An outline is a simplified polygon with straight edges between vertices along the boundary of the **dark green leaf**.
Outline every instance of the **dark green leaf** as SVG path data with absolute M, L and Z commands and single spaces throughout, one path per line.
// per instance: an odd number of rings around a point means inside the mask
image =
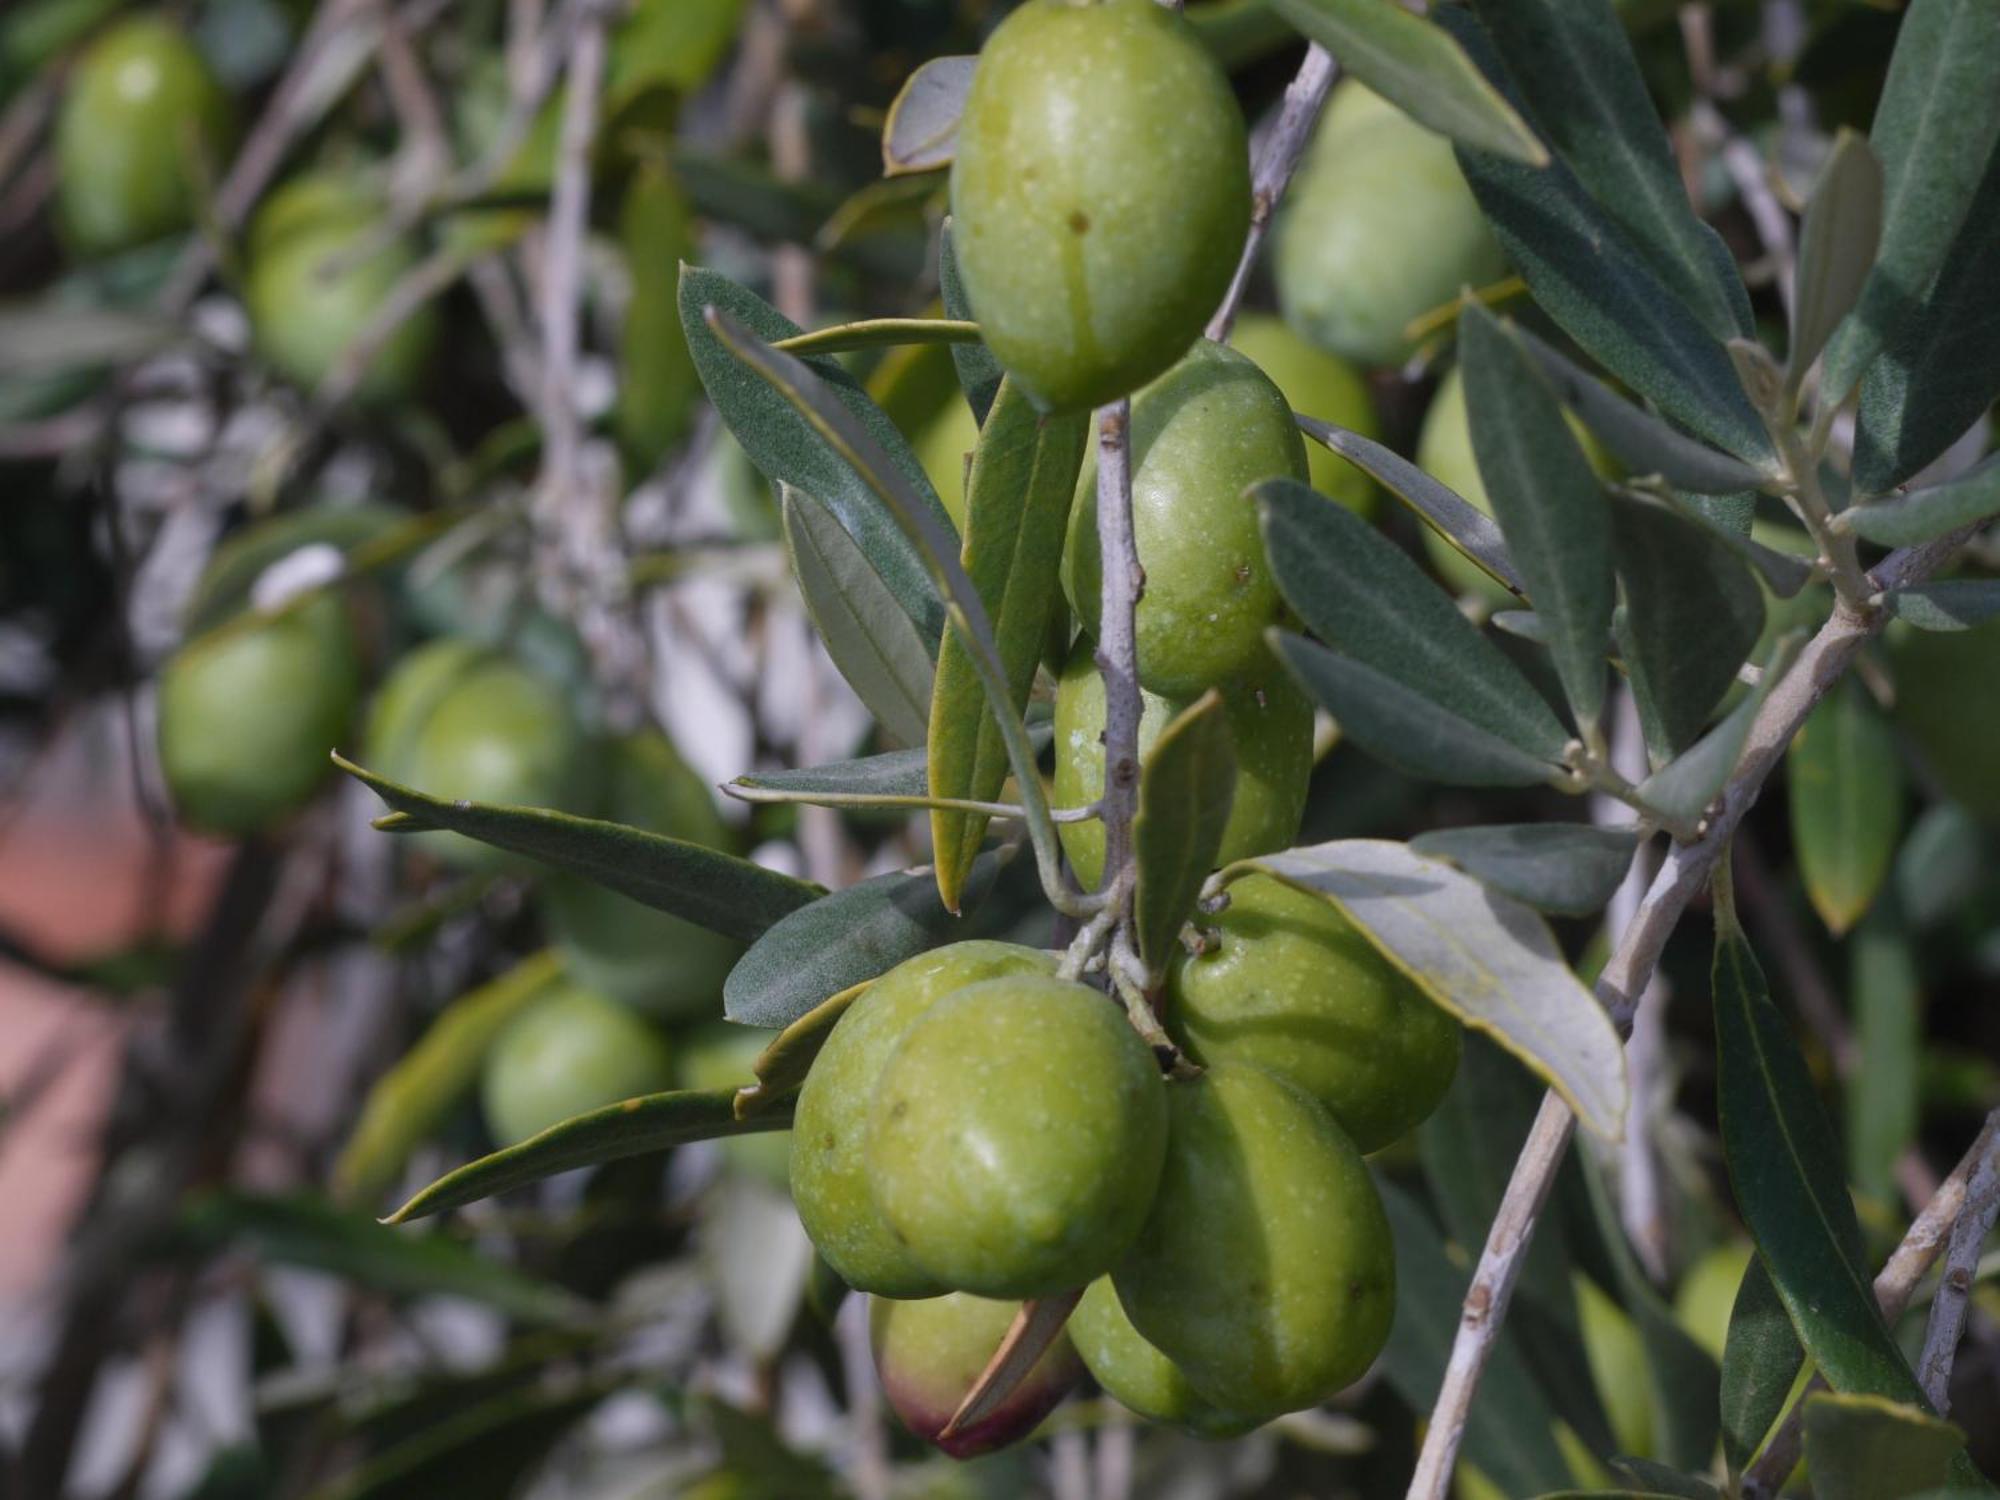
M 1657 770 L 1636 791 L 1645 804 L 1672 819 L 1692 824 L 1722 790 L 1736 766 L 1758 711 L 1795 656 L 1801 638 L 1795 633 L 1778 641 L 1756 687 L 1718 724 L 1690 748 Z
M 1718 937 L 1714 974 L 1719 1106 L 1722 1139 L 1735 1197 L 1759 1247 L 1760 1256 L 1806 1350 L 1835 1389 L 1921 1404 L 1923 1396 L 1877 1305 L 1865 1263 L 1861 1235 L 1842 1170 L 1842 1154 L 1795 1041 L 1770 998 L 1756 959 L 1741 934 L 1725 930 Z
M 1738 1288 L 1727 1331 L 1722 1366 L 1720 1409 L 1724 1454 L 1731 1471 L 1739 1472 L 1746 1467 L 1781 1414 L 1803 1363 L 1804 1353 L 1787 1312 L 1761 1260 L 1753 1258 Z
M 1838 135 L 1807 205 L 1801 230 L 1787 367 L 1787 388 L 1796 391 L 1840 321 L 1854 308 L 1874 262 L 1882 230 L 1884 181 L 1881 162 L 1865 140 L 1844 128 Z
M 944 604 L 917 550 L 886 504 L 821 433 L 778 391 L 729 351 L 705 321 L 706 310 L 717 307 L 766 342 L 794 337 L 802 331 L 753 294 L 715 272 L 684 265 L 680 282 L 680 315 L 691 354 L 712 402 L 747 454 L 773 483 L 789 485 L 823 504 L 849 534 L 924 641 L 937 641 L 944 627 Z M 837 361 L 820 356 L 808 365 L 879 447 L 916 500 L 939 526 L 949 529 L 949 520 L 907 441 Z
M 1460 318 L 1462 361 L 1473 449 L 1497 520 L 1538 614 L 1551 636 L 1551 653 L 1579 725 L 1588 736 L 1598 722 L 1604 697 L 1605 651 L 1615 599 L 1609 509 L 1605 491 L 1564 419 L 1553 392 L 1523 349 L 1484 307 L 1468 301 Z
M 617 1387 L 610 1381 L 578 1385 L 573 1382 L 553 1390 L 530 1384 L 458 1413 L 385 1450 L 332 1483 L 311 1492 L 309 1500 L 433 1500 L 441 1494 L 509 1494 L 569 1429 Z
M 46 300 L 0 306 L 0 379 L 40 378 L 86 367 L 132 363 L 163 351 L 183 337 L 177 323 L 148 313 L 68 301 Z
M 1136 870 L 1134 925 L 1140 957 L 1151 975 L 1162 973 L 1204 882 L 1215 865 L 1232 805 L 1237 763 L 1221 695 L 1212 688 L 1165 726 L 1143 760 L 1133 832 Z
M 774 342 L 772 346 L 799 357 L 890 347 L 978 343 L 982 335 L 976 322 L 952 318 L 884 317 L 825 327 Z
M 1273 650 L 1309 696 L 1334 715 L 1343 734 L 1380 759 L 1411 775 L 1457 785 L 1527 786 L 1546 782 L 1562 774 L 1558 765 L 1538 759 L 1366 665 L 1331 652 L 1302 637 L 1273 629 L 1268 635 Z
M 1411 840 L 1411 849 L 1428 857 L 1446 859 L 1489 886 L 1541 910 L 1563 915 L 1586 916 L 1600 911 L 1623 882 L 1640 841 L 1639 830 L 1583 824 L 1543 823 L 1443 829 L 1424 833 Z
M 1884 1204 L 1898 1199 L 1897 1164 L 1918 1134 L 1920 1111 L 1920 1073 L 1924 1043 L 1921 983 L 1915 948 L 1888 900 L 1863 920 L 1849 947 L 1849 967 L 1856 1055 L 1866 1061 L 1845 1083 L 1845 1115 L 1849 1170 L 1858 1189 Z
M 1891 726 L 1855 679 L 1840 681 L 1801 726 L 1786 754 L 1791 829 L 1804 883 L 1811 902 L 1831 933 L 1844 935 L 1869 908 L 1887 878 L 1902 828 L 1903 780 L 1900 758 Z
M 695 1141 L 789 1129 L 791 1117 L 789 1106 L 756 1113 L 746 1120 L 736 1117 L 734 1089 L 659 1093 L 624 1101 L 561 1122 L 518 1144 L 490 1154 L 451 1171 L 412 1197 L 384 1222 L 403 1223 L 478 1201 L 579 1167 L 594 1166 Z
M 1748 495 L 1712 497 L 1717 500 L 1744 500 L 1742 510 L 1746 518 L 1740 527 L 1726 508 L 1702 502 L 1710 497 L 1674 492 L 1668 498 L 1675 511 L 1715 536 L 1754 569 L 1770 591 L 1781 599 L 1793 599 L 1815 576 L 1810 560 L 1766 545 L 1748 535 L 1749 516 L 1754 513 L 1754 498 Z
M 1898 908 L 1913 930 L 1921 932 L 1941 923 L 1971 902 L 1982 885 L 1986 860 L 1985 835 L 1978 818 L 1958 803 L 1946 802 L 1932 804 L 1917 818 L 1896 860 L 1893 882 Z
M 1060 603 L 1059 571 L 1071 506 L 1090 433 L 1089 415 L 1082 412 L 1043 418 L 1012 380 L 1004 380 L 980 433 L 967 486 L 963 565 L 986 610 L 1016 715 L 1024 709 L 1047 638 L 1050 616 Z M 928 715 L 929 781 L 936 795 L 989 802 L 1001 792 L 1010 769 L 1007 748 L 973 658 L 955 632 L 944 639 Z M 938 887 L 947 905 L 955 909 L 964 879 L 983 840 L 989 820 L 984 815 L 937 809 L 930 817 Z
M 1664 284 L 1697 315 L 1711 334 L 1723 339 L 1752 331 L 1748 298 L 1729 253 L 1716 234 L 1696 216 L 1620 16 L 1607 0 L 1481 0 L 1476 10 L 1542 135 L 1600 209 L 1618 226 Z
M 912 72 L 892 102 L 882 131 L 882 152 L 885 176 L 930 171 L 948 167 L 953 157 L 959 121 L 977 60 L 974 56 L 953 55 L 930 59 Z
M 1254 487 L 1268 555 L 1280 591 L 1311 630 L 1340 652 L 1538 760 L 1559 761 L 1568 736 L 1543 699 L 1498 648 L 1485 638 L 1407 555 L 1368 523 L 1294 479 L 1268 480 Z
M 888 873 L 823 897 L 773 926 L 737 963 L 724 985 L 724 1008 L 728 1018 L 744 1025 L 785 1027 L 837 993 L 874 978 L 905 959 L 952 940 L 960 920 L 942 906 L 931 873 Z M 979 856 L 964 892 L 967 903 L 978 900 L 998 870 L 1001 855 L 996 850 Z
M 1673 1500 L 1723 1500 L 1723 1492 L 1714 1484 L 1696 1475 L 1682 1472 L 1666 1464 L 1629 1456 L 1618 1456 L 1609 1460 L 1609 1468 L 1631 1479 L 1644 1495 L 1673 1497 Z
M 1816 1500 L 1877 1500 L 1944 1486 L 1967 1442 L 1964 1431 L 1921 1409 L 1877 1396 L 1818 1392 L 1804 1398 L 1804 1452 Z
M 1931 631 L 1954 632 L 1970 629 L 2000 614 L 2000 579 L 1952 579 L 1899 589 L 1889 595 L 1887 602 L 1892 612 L 1918 628 Z
M 396 811 L 376 825 L 394 833 L 442 829 L 579 874 L 623 895 L 727 936 L 750 942 L 783 917 L 814 901 L 821 893 L 816 886 L 700 845 L 607 821 L 577 817 L 547 809 L 493 806 L 440 800 L 389 781 L 335 755 L 335 764 L 366 784 Z
M 951 352 L 960 385 L 977 421 L 983 425 L 997 396 L 1003 373 L 997 360 L 984 343 L 953 344 Z M 947 315 L 953 319 L 968 320 L 973 316 L 958 268 L 950 225 L 948 220 L 940 236 L 939 263 L 940 293 Z
M 1992 457 L 1957 478 L 1889 498 L 1859 503 L 1838 514 L 1835 526 L 1885 546 L 1900 547 L 1928 541 L 1964 526 L 2000 515 L 2000 456 Z

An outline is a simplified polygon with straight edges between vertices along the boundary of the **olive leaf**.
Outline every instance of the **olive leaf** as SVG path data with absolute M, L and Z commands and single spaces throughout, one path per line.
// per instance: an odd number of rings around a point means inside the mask
M 692 209 L 676 179 L 663 163 L 642 161 L 636 165 L 619 209 L 619 240 L 631 288 L 620 333 L 620 375 L 614 423 L 620 442 L 642 471 L 651 471 L 686 434 L 702 387 L 679 318 L 677 303 L 677 266 L 693 251 L 695 231 Z
M 827 806 L 928 808 L 949 802 L 931 794 L 927 767 L 928 751 L 922 748 L 895 751 L 813 767 L 745 773 L 720 788 L 728 795 L 749 803 L 807 803 Z M 1046 719 L 1029 719 L 1029 741 L 1040 751 L 1052 739 L 1052 724 Z
M 1133 919 L 1139 954 L 1150 975 L 1162 973 L 1204 882 L 1216 862 L 1232 806 L 1237 762 L 1221 694 L 1212 687 L 1164 728 L 1143 760 L 1133 832 L 1136 873 Z
M 2000 516 L 2000 455 L 1995 455 L 1953 479 L 1888 498 L 1860 502 L 1835 515 L 1832 526 L 1885 546 L 1900 547 L 1927 542 L 1964 526 Z
M 1845 935 L 1869 908 L 1887 879 L 1902 828 L 1903 776 L 1893 730 L 1856 681 L 1849 679 L 1837 684 L 1798 730 L 1787 752 L 1786 769 L 1791 830 L 1809 900 L 1832 934 Z
M 1801 231 L 1786 375 L 1786 390 L 1796 392 L 1835 328 L 1855 305 L 1875 259 L 1883 222 L 1883 173 L 1881 163 L 1864 139 L 1844 128 L 1837 136 L 1808 203 Z
M 1559 915 L 1587 916 L 1603 909 L 1625 878 L 1643 834 L 1635 827 L 1600 827 L 1588 824 L 1546 823 L 1453 828 L 1428 831 L 1410 840 L 1410 849 L 1427 857 L 1446 860 L 1492 888 L 1536 908 Z
M 1777 642 L 1755 688 L 1718 724 L 1692 746 L 1653 773 L 1636 790 L 1639 801 L 1671 820 L 1690 825 L 1699 818 L 1727 783 L 1736 766 L 1757 715 L 1770 691 L 1783 676 L 1803 639 L 1796 631 Z
M 889 176 L 930 171 L 951 165 L 959 122 L 977 62 L 976 56 L 953 55 L 929 59 L 910 74 L 890 105 L 881 136 L 884 173 Z
M 1725 1338 L 1719 1395 L 1722 1439 L 1725 1457 L 1732 1471 L 1741 1471 L 1749 1462 L 1784 1409 L 1805 1356 L 1785 1308 L 1761 1260 L 1752 1258 L 1738 1287 Z
M 977 323 L 957 318 L 887 317 L 855 321 L 806 332 L 773 342 L 773 347 L 801 357 L 897 346 L 979 343 L 981 336 Z
M 1804 1453 L 1815 1496 L 1822 1500 L 1872 1500 L 1883 1495 L 1913 1495 L 1945 1487 L 1967 1443 L 1965 1431 L 1917 1407 L 1877 1396 L 1826 1391 L 1809 1394 L 1803 1401 Z
M 1855 1054 L 1867 1061 L 1845 1082 L 1843 1120 L 1849 1172 L 1859 1192 L 1882 1202 L 1893 1202 L 1898 1192 L 1897 1167 L 1908 1142 L 1915 1139 L 1920 1125 L 1922 1070 L 1925 1061 L 1924 1002 L 1913 923 L 1890 900 L 1883 900 L 1862 921 L 1849 942 L 1848 987 L 1854 1014 Z
M 996 358 L 983 342 L 952 344 L 951 352 L 959 383 L 976 420 L 984 425 L 1004 374 Z M 973 314 L 957 261 L 951 224 L 948 219 L 940 233 L 939 264 L 940 296 L 948 316 L 955 320 L 970 320 Z
M 2000 615 L 2000 579 L 1952 579 L 1903 588 L 1889 594 L 1886 602 L 1893 613 L 1920 629 L 1949 632 L 1966 630 Z
M 736 1091 L 735 1110 L 740 1119 L 783 1103 L 803 1085 L 813 1062 L 840 1019 L 873 981 L 860 982 L 828 998 L 783 1028 L 752 1063 L 756 1083 Z

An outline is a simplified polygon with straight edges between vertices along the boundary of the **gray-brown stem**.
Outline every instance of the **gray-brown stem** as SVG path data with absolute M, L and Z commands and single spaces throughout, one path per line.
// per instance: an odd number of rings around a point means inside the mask
M 1099 450 L 1097 531 L 1101 561 L 1100 619 L 1095 660 L 1104 685 L 1106 706 L 1105 759 L 1101 812 L 1105 831 L 1105 859 L 1100 889 L 1119 903 L 1129 898 L 1132 860 L 1132 825 L 1136 810 L 1139 775 L 1138 737 L 1143 709 L 1136 644 L 1136 609 L 1145 585 L 1133 531 L 1129 440 L 1130 400 L 1122 399 L 1099 410 Z

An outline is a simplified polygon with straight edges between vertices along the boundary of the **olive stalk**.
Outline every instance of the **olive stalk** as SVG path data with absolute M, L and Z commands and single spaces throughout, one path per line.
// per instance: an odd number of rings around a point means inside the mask
M 1134 876 L 1133 822 L 1136 815 L 1139 778 L 1138 738 L 1143 709 L 1136 645 L 1136 608 L 1144 590 L 1144 573 L 1137 554 L 1132 512 L 1130 460 L 1130 399 L 1123 398 L 1098 412 L 1099 449 L 1097 529 L 1102 562 L 1099 635 L 1094 659 L 1105 688 L 1106 709 L 1104 786 L 1100 804 L 1105 833 L 1105 856 L 1100 892 L 1116 911 L 1129 908 Z

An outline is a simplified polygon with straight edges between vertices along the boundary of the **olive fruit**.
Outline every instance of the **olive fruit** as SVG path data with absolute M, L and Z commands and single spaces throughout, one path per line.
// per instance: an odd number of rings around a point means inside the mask
M 274 194 L 257 215 L 250 232 L 245 297 L 257 349 L 276 370 L 303 387 L 316 388 L 326 380 L 357 334 L 371 323 L 389 293 L 416 263 L 416 251 L 398 240 L 372 248 L 363 243 L 376 233 L 385 210 L 375 196 L 353 181 L 316 174 L 294 180 Z M 439 314 L 429 302 L 411 312 L 377 350 L 353 391 L 363 401 L 389 401 L 410 394 L 436 340 Z
M 530 1006 L 503 1029 L 486 1057 L 481 1080 L 482 1107 L 489 1131 L 502 1146 L 514 1145 L 565 1119 L 635 1097 L 672 1088 L 673 1076 L 668 1043 L 641 1018 L 612 1001 L 581 988 L 568 985 Z
M 981 52 L 960 119 L 950 180 L 953 244 L 966 292 L 985 340 L 1001 364 L 1041 407 L 1066 411 L 1100 405 L 1133 391 L 1175 363 L 1195 339 L 1229 285 L 1248 229 L 1250 190 L 1245 124 L 1225 76 L 1180 15 L 1145 0 L 1028 0 L 994 31 Z
M 1256 508 L 1246 489 L 1274 475 L 1306 481 L 1309 471 L 1302 441 L 1283 393 L 1248 359 L 1225 346 L 1205 340 L 1132 399 L 1130 460 L 1134 538 L 1146 581 L 1136 618 L 1137 657 L 1142 685 L 1161 693 L 1191 695 L 1249 669 L 1268 656 L 1262 633 L 1279 615 L 1283 604 L 1265 555 Z M 1069 598 L 1087 632 L 1097 634 L 1101 573 L 1097 528 L 1097 476 L 1094 446 L 1084 466 L 1071 516 L 1061 575 Z
M 1112 1277 L 1120 1301 L 1136 1329 L 1180 1367 L 1199 1394 L 1221 1410 L 1264 1418 L 1316 1404 L 1359 1377 L 1385 1345 L 1394 1311 L 1394 1251 L 1384 1210 L 1362 1157 L 1325 1111 L 1295 1087 L 1249 1064 L 1218 1063 L 1195 1079 L 1166 1086 L 1171 1126 L 1166 1162 L 1145 1228 Z
M 1163 1018 L 1171 1034 L 1197 1061 L 1253 1063 L 1287 1080 L 1318 1100 L 1362 1152 L 1377 1150 L 1427 1118 L 1441 1101 L 1456 1071 L 1462 1044 L 1461 1025 L 1392 965 L 1333 904 L 1266 875 L 1252 875 L 1230 885 L 1228 908 L 1202 924 L 1213 929 L 1210 945 L 1198 955 L 1178 954 L 1170 966 Z
M 704 1023 L 679 1036 L 673 1049 L 679 1083 L 687 1089 L 707 1091 L 744 1088 L 756 1082 L 754 1063 L 773 1037 L 770 1031 L 719 1020 Z M 731 1167 L 780 1187 L 789 1186 L 790 1132 L 768 1132 L 728 1137 L 719 1143 L 724 1159 Z
M 1230 345 L 1255 363 L 1276 385 L 1294 410 L 1372 439 L 1380 438 L 1380 425 L 1372 395 L 1362 374 L 1344 360 L 1310 345 L 1278 317 L 1248 313 L 1237 320 Z M 1305 442 L 1312 488 L 1365 517 L 1374 513 L 1377 491 L 1373 480 L 1359 467 L 1314 441 Z
M 931 1297 L 949 1288 L 920 1268 L 884 1222 L 871 1196 L 866 1158 L 866 1124 L 887 1061 L 913 1023 L 946 996 L 969 985 L 1001 976 L 1052 975 L 1057 962 L 1051 955 L 1017 945 L 977 940 L 952 944 L 908 959 L 874 981 L 837 1022 L 811 1067 L 795 1107 L 790 1173 L 794 1202 L 811 1239 L 831 1268 L 853 1288 L 892 1297 Z
M 459 639 L 442 639 L 410 653 L 383 684 L 371 710 L 367 736 L 370 765 L 385 776 L 435 797 L 505 805 L 572 808 L 582 802 L 589 769 L 588 747 L 560 689 L 501 654 Z M 489 871 L 531 869 L 532 863 L 453 833 L 428 832 L 411 836 L 438 858 L 463 869 Z
M 869 1322 L 870 1343 L 883 1391 L 895 1412 L 912 1433 L 958 1459 L 968 1458 L 1006 1446 L 1028 1435 L 1063 1399 L 1081 1378 L 1082 1366 L 1068 1337 L 1060 1334 L 1001 1405 L 985 1417 L 944 1439 L 939 1436 L 1002 1342 L 1019 1308 L 1018 1302 L 990 1300 L 961 1292 L 917 1300 L 871 1299 Z
M 1136 1331 L 1119 1300 L 1110 1277 L 1104 1277 L 1090 1284 L 1068 1322 L 1068 1332 L 1086 1368 L 1107 1394 L 1140 1416 L 1210 1438 L 1235 1437 L 1259 1424 L 1255 1420 L 1237 1417 L 1218 1410 L 1197 1393 L 1177 1365 Z
M 1900 628 L 1892 633 L 1890 657 L 1897 691 L 1895 713 L 1897 724 L 1914 742 L 1943 791 L 1986 820 L 2000 823 L 2000 761 L 1995 748 L 2000 742 L 2000 620 L 1993 620 L 1963 631 L 1937 632 Z
M 987 1296 L 1036 1297 L 1083 1285 L 1115 1265 L 1146 1219 L 1165 1146 L 1165 1097 L 1156 1059 L 1115 1003 L 1088 986 L 1051 976 L 1014 974 L 963 988 L 934 1004 L 907 1030 L 883 1069 L 869 1116 L 866 1158 L 871 1192 L 884 1221 L 918 1266 L 946 1286 Z
M 271 615 L 241 614 L 183 646 L 167 663 L 159 679 L 158 739 L 163 771 L 177 810 L 190 826 L 218 834 L 244 835 L 303 805 L 330 768 L 329 756 L 351 720 L 361 689 L 360 651 L 345 603 L 336 591 L 319 591 Z
M 1458 167 L 1450 143 L 1349 81 L 1338 86 L 1286 196 L 1275 230 L 1273 268 L 1285 320 L 1318 346 L 1366 365 L 1397 365 L 1408 358 L 1415 347 L 1406 330 L 1414 319 L 1457 298 L 1462 287 L 1490 283 L 1504 274 L 1507 263 Z
M 634 900 L 580 876 L 557 871 L 541 883 L 541 896 L 551 934 L 570 972 L 585 985 L 664 1020 L 677 1020 L 719 1014 L 722 983 L 742 951 L 741 943 Z M 683 760 L 663 734 L 649 730 L 616 740 L 604 749 L 605 818 L 711 848 L 726 848 L 732 840 L 705 783 Z
M 204 156 L 211 170 L 229 132 L 229 104 L 199 53 L 177 27 L 160 16 L 136 16 L 106 29 L 80 58 L 70 78 L 55 128 L 57 215 L 68 242 L 83 255 L 121 250 L 187 228 L 193 221 Z
M 1312 707 L 1277 662 L 1267 657 L 1223 689 L 1224 708 L 1237 762 L 1237 778 L 1219 856 L 1221 863 L 1285 848 L 1295 840 L 1303 815 L 1312 763 Z M 1095 669 L 1089 640 L 1078 641 L 1060 675 L 1055 708 L 1054 806 L 1065 808 L 1087 806 L 1102 795 L 1106 706 L 1102 680 Z M 1065 853 L 1083 885 L 1094 889 L 1102 875 L 1105 830 L 1099 820 L 1059 823 L 1058 829 Z M 1143 711 L 1138 738 L 1142 756 L 1193 698 L 1170 698 L 1142 690 Z

